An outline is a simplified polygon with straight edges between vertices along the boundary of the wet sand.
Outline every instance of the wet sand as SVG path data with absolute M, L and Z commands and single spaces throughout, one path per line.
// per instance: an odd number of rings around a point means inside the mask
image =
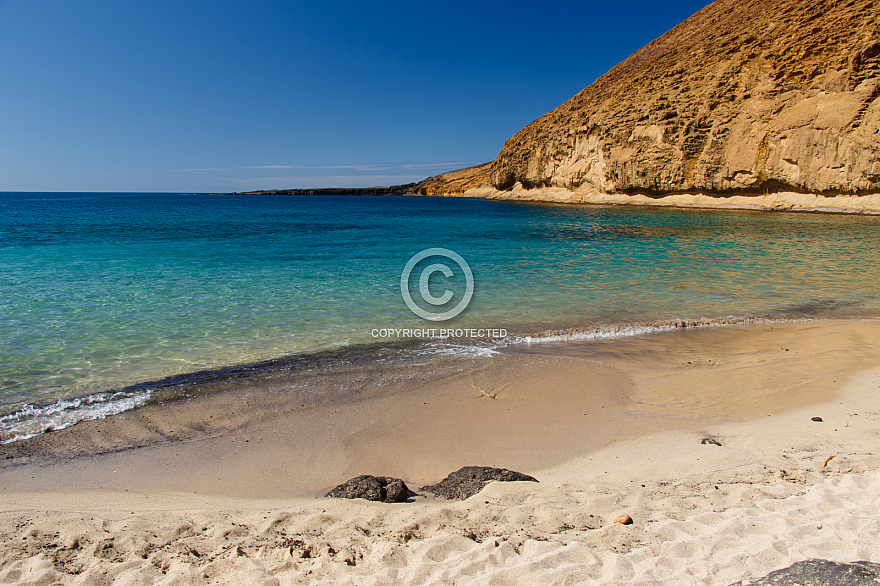
M 36 464 L 7 467 L 0 477 L 8 490 L 54 490 L 68 488 L 178 492 L 257 498 L 314 496 L 357 474 L 371 473 L 403 477 L 416 485 L 428 483 L 465 462 L 533 469 L 609 443 L 627 432 L 622 428 L 623 398 L 630 380 L 622 373 L 599 364 L 570 358 L 501 356 L 467 364 L 473 371 L 401 383 L 373 397 L 335 401 L 307 408 L 295 408 L 280 400 L 257 399 L 259 406 L 251 405 L 245 424 L 229 431 L 185 440 L 163 441 L 144 447 L 60 460 L 39 444 L 50 438 L 41 436 L 27 441 L 44 455 Z M 172 406 L 157 406 L 149 423 L 133 413 L 113 422 L 115 436 L 138 436 L 145 424 L 177 430 L 203 418 L 220 417 L 230 408 L 228 393 L 219 396 L 207 395 Z M 103 449 L 94 437 L 105 422 L 95 421 L 58 431 L 52 443 L 60 442 L 66 451 L 80 441 L 94 451 Z M 236 416 L 223 424 L 239 423 Z
M 844 501 L 870 510 L 880 447 L 878 374 L 869 370 L 880 366 L 880 321 L 848 321 L 736 326 L 648 335 L 616 340 L 521 345 L 420 381 L 417 376 L 330 403 L 293 408 L 279 391 L 252 394 L 251 411 L 199 435 L 197 422 L 235 409 L 228 393 L 214 393 L 40 436 L 9 450 L 0 477 L 1 526 L 10 538 L 0 546 L 1 579 L 41 572 L 69 582 L 92 573 L 150 580 L 177 572 L 193 583 L 282 577 L 294 583 L 318 579 L 349 582 L 481 580 L 493 572 L 502 583 L 542 579 L 613 579 L 618 583 L 660 583 L 683 572 L 693 577 L 726 559 L 738 569 L 719 574 L 730 581 L 812 552 L 877 558 L 877 547 L 841 548 L 847 531 L 862 531 L 875 517 L 841 515 Z M 436 481 L 462 465 L 493 465 L 536 475 L 542 484 L 493 485 L 461 504 L 420 497 L 399 506 L 315 499 L 322 491 L 359 473 L 400 476 L 413 487 Z M 769 544 L 749 564 L 736 562 L 737 541 Z M 799 516 L 810 512 L 831 530 L 807 538 Z M 142 447 L 125 449 L 119 438 L 142 434 L 151 425 L 156 435 Z M 757 530 L 732 525 L 754 513 L 763 519 Z M 719 533 L 727 542 L 693 541 L 694 532 Z M 622 511 L 638 521 L 628 528 L 610 523 Z M 814 511 L 807 511 L 791 498 L 814 498 Z M 715 437 L 722 446 L 700 442 Z M 768 509 L 762 499 L 779 501 Z

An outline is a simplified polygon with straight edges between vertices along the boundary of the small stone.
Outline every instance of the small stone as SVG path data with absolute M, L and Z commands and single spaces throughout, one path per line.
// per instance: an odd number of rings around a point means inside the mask
M 820 417 L 816 416 L 811 418 L 811 421 L 816 422 L 821 422 L 824 420 Z
M 613 524 L 631 525 L 633 523 L 633 519 L 627 514 L 624 514 L 619 516 L 614 519 Z
M 706 445 L 706 444 L 718 446 L 720 447 L 722 444 L 716 439 L 710 437 L 706 437 L 701 440 L 701 445 Z

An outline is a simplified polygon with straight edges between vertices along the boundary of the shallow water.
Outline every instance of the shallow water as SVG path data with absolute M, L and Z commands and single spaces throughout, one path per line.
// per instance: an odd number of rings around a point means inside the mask
M 540 205 L 455 198 L 238 196 L 177 194 L 70 194 L 4 193 L 0 199 L 0 409 L 11 412 L 28 403 L 42 406 L 27 417 L 48 413 L 45 406 L 68 413 L 90 408 L 98 417 L 144 402 L 157 385 L 143 383 L 197 371 L 361 344 L 385 349 L 392 340 L 374 338 L 373 330 L 392 328 L 506 328 L 508 340 L 469 340 L 434 341 L 410 352 L 416 361 L 439 352 L 480 355 L 496 345 L 554 329 L 583 328 L 613 334 L 665 320 L 759 316 L 775 320 L 880 315 L 880 217 Z M 411 313 L 401 298 L 400 273 L 413 254 L 431 247 L 447 247 L 464 257 L 474 274 L 474 295 L 465 312 L 447 322 L 428 322 Z M 466 287 L 459 269 L 449 279 L 437 272 L 428 287 L 438 297 L 448 288 L 455 294 L 445 307 L 457 305 Z M 0 422 L 0 433 L 21 422 L 21 412 Z M 83 396 L 138 385 L 118 395 Z M 435 259 L 417 265 L 414 275 Z M 409 287 L 417 298 L 418 280 Z

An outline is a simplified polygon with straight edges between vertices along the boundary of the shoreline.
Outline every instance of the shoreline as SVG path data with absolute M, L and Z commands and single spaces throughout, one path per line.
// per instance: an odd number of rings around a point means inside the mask
M 800 371 L 811 401 L 780 396 L 787 409 L 774 408 L 770 399 L 760 401 L 759 410 L 741 421 L 711 422 L 704 413 L 730 406 L 714 404 L 729 392 L 700 405 L 684 404 L 696 417 L 686 426 L 623 439 L 556 465 L 531 468 L 540 483 L 493 484 L 462 503 L 420 498 L 397 505 L 300 497 L 252 498 L 121 487 L 93 491 L 63 481 L 53 488 L 40 483 L 40 490 L 12 486 L 4 471 L 0 524 L 12 538 L 0 544 L 1 578 L 46 576 L 66 583 L 94 576 L 148 580 L 177 577 L 192 583 L 280 578 L 294 582 L 322 580 L 364 584 L 393 581 L 477 583 L 491 577 L 499 582 L 585 580 L 659 584 L 672 580 L 719 584 L 761 575 L 807 557 L 880 562 L 880 548 L 873 541 L 880 483 L 880 354 L 875 346 L 877 323 L 839 322 L 780 327 L 747 326 L 640 337 L 628 340 L 627 352 L 614 353 L 620 341 L 593 343 L 593 357 L 606 364 L 643 363 L 638 406 L 653 398 L 652 412 L 665 417 L 664 404 L 655 400 L 682 385 L 699 388 L 706 375 L 725 382 L 733 371 L 766 389 Z M 672 336 L 682 362 L 662 371 L 669 358 L 657 353 Z M 57 466 L 30 469 L 37 482 L 64 474 Z M 701 364 L 684 366 L 700 348 L 709 348 Z M 711 366 L 708 361 L 724 347 L 728 363 Z M 611 523 L 622 512 L 636 521 L 628 527 Z M 774 354 L 767 350 L 780 339 L 792 342 Z M 646 338 L 650 342 L 639 356 L 628 352 Z M 825 372 L 834 383 L 830 389 L 815 375 Z M 805 374 L 803 364 L 822 363 Z M 707 436 L 722 445 L 700 443 Z
M 265 496 L 309 496 L 319 494 L 359 472 L 398 475 L 414 485 L 427 485 L 452 469 L 477 462 L 531 472 L 568 461 L 618 442 L 670 430 L 697 430 L 709 425 L 785 412 L 801 405 L 829 400 L 841 378 L 872 365 L 880 346 L 880 320 L 792 320 L 654 330 L 607 338 L 576 329 L 501 347 L 482 357 L 445 356 L 443 362 L 405 361 L 393 365 L 342 361 L 315 372 L 268 372 L 263 376 L 232 376 L 212 388 L 195 387 L 126 412 L 0 446 L 0 474 L 7 488 L 18 481 L 34 490 L 45 490 L 58 479 L 27 481 L 31 469 L 50 470 L 66 484 L 173 491 L 176 484 L 204 493 L 256 496 L 242 468 L 256 472 L 288 458 L 287 480 L 266 482 L 260 489 Z M 180 460 L 164 471 L 163 482 L 143 483 L 142 472 L 162 460 Z M 228 478 L 211 480 L 216 464 L 224 468 Z M 291 460 L 285 450 L 305 451 L 308 457 Z M 337 461 L 335 465 L 318 465 L 321 456 Z M 321 469 L 306 482 L 305 469 Z
M 867 315 L 859 317 L 763 317 L 747 315 L 707 318 L 684 318 L 602 324 L 510 334 L 502 338 L 469 339 L 457 338 L 414 338 L 386 339 L 275 357 L 262 360 L 174 374 L 157 380 L 145 380 L 120 388 L 110 388 L 45 402 L 20 405 L 0 415 L 0 446 L 28 440 L 46 433 L 57 432 L 82 422 L 111 418 L 136 409 L 169 403 L 210 393 L 235 391 L 239 387 L 247 389 L 271 380 L 275 385 L 286 383 L 282 372 L 317 371 L 330 373 L 338 366 L 370 365 L 376 358 L 397 363 L 430 361 L 442 363 L 442 357 L 484 358 L 508 349 L 514 351 L 523 345 L 596 340 L 621 340 L 629 337 L 688 330 L 748 325 L 766 325 L 823 322 L 844 319 L 864 321 L 880 320 L 877 316 Z M 302 400 L 311 405 L 319 404 L 322 398 L 313 395 Z M 328 396 L 326 401 L 332 401 L 344 396 Z M 444 348 L 430 348 L 439 344 Z
M 471 197 L 501 201 L 594 205 L 645 206 L 686 209 L 707 209 L 776 212 L 804 212 L 842 214 L 880 215 L 880 193 L 871 193 L 859 195 L 848 195 L 844 194 L 829 196 L 811 193 L 779 192 L 764 194 L 743 194 L 736 192 L 722 195 L 702 193 L 682 193 L 653 195 L 625 193 L 603 193 L 588 189 L 570 189 L 559 187 L 544 187 L 525 189 L 518 182 L 510 191 L 503 191 L 488 186 L 470 189 L 462 193 L 461 197 Z
M 79 422 L 109 417 L 160 401 L 169 401 L 194 393 L 210 392 L 209 388 L 235 379 L 244 380 L 258 376 L 270 376 L 273 372 L 302 369 L 330 369 L 334 364 L 369 361 L 381 355 L 394 356 L 401 360 L 409 353 L 422 353 L 430 344 L 446 344 L 450 347 L 441 353 L 468 356 L 488 355 L 505 346 L 556 339 L 620 338 L 635 335 L 689 328 L 722 326 L 753 323 L 772 323 L 798 320 L 763 318 L 747 315 L 742 317 L 688 318 L 567 328 L 509 335 L 502 338 L 456 338 L 450 337 L 386 338 L 317 350 L 279 356 L 260 360 L 172 374 L 164 378 L 145 380 L 119 388 L 111 387 L 48 401 L 16 405 L 0 414 L 0 446 L 40 435 L 46 427 L 58 432 Z
M 563 187 L 535 187 L 526 189 L 519 182 L 511 190 L 501 190 L 489 185 L 444 192 L 442 185 L 431 184 L 432 190 L 418 190 L 422 183 L 375 187 L 342 188 L 279 189 L 223 193 L 218 195 L 295 195 L 381 197 L 421 197 L 468 198 L 531 203 L 547 203 L 598 206 L 624 206 L 714 210 L 774 212 L 802 212 L 851 215 L 880 215 L 880 193 L 844 194 L 828 195 L 810 192 L 778 191 L 764 194 L 733 191 L 712 193 L 703 192 L 647 193 L 612 192 L 606 193 L 588 189 L 571 189 Z

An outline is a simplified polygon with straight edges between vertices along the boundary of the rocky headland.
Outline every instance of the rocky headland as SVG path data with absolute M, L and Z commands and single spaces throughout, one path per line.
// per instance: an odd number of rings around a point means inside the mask
M 427 178 L 415 186 L 412 192 L 419 195 L 440 196 L 455 196 L 462 195 L 471 190 L 483 188 L 489 185 L 492 162 L 445 173 Z
M 249 193 L 305 195 L 401 195 L 462 196 L 554 202 L 837 211 L 880 213 L 880 5 L 874 0 L 853 0 L 844 3 L 827 0 L 717 0 L 617 65 L 564 104 L 531 123 L 507 141 L 495 161 L 430 177 L 418 183 L 388 187 L 274 190 Z
M 564 104 L 544 115 L 510 138 L 492 164 L 446 174 L 455 179 L 444 184 L 442 175 L 419 184 L 416 191 L 428 195 L 470 195 L 494 198 L 606 203 L 652 203 L 672 205 L 727 205 L 753 207 L 880 211 L 880 31 L 880 5 L 873 1 L 717 0 L 613 68 Z M 479 184 L 488 167 L 488 179 Z

